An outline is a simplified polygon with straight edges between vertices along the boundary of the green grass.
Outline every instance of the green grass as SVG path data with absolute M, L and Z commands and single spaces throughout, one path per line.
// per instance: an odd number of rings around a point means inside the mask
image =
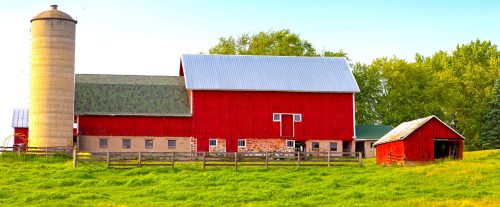
M 425 165 L 404 167 L 385 167 L 374 165 L 374 159 L 364 159 L 364 166 L 310 167 L 274 167 L 267 169 L 260 167 L 241 167 L 237 171 L 229 167 L 208 168 L 204 172 L 198 164 L 177 164 L 174 172 L 168 167 L 147 167 L 127 169 L 107 169 L 101 164 L 85 165 L 73 170 L 71 160 L 63 156 L 47 157 L 27 157 L 21 158 L 16 155 L 0 155 L 0 206 L 219 206 L 223 205 L 234 206 L 422 206 L 500 206 L 500 149 L 487 151 L 465 152 L 463 161 L 451 161 L 447 160 Z

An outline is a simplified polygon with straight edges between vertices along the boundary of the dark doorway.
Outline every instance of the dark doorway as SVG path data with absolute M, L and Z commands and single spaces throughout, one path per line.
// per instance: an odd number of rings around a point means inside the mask
M 303 141 L 295 141 L 295 151 L 298 152 L 304 152 L 305 150 L 305 142 Z
M 460 157 L 458 156 L 459 142 L 457 141 L 439 141 L 435 140 L 434 143 L 434 159 L 446 158 L 447 157 L 456 158 Z
M 342 144 L 343 152 L 350 152 L 351 150 L 351 142 L 349 141 L 343 141 Z M 343 154 L 343 156 L 347 156 L 347 157 L 351 155 L 349 154 Z
M 362 142 L 355 142 L 355 151 L 357 152 L 361 152 L 362 154 L 363 159 L 365 156 L 365 152 L 364 141 L 360 141 Z

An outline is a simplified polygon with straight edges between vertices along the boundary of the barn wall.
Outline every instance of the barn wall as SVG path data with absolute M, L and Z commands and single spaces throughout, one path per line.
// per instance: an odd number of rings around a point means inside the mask
M 261 139 L 280 138 L 280 122 L 272 122 L 273 113 L 292 113 L 302 114 L 302 122 L 294 122 L 294 137 L 288 137 L 289 139 L 302 140 L 314 139 L 319 140 L 342 140 L 351 141 L 354 135 L 353 116 L 353 101 L 351 93 L 342 94 L 336 93 L 311 93 L 239 91 L 193 91 L 193 137 L 198 138 L 198 151 L 208 151 L 208 138 L 221 138 L 226 139 L 227 151 L 237 151 L 237 140 L 243 138 L 254 138 Z
M 416 130 L 411 134 L 404 140 L 405 146 L 406 159 L 409 161 L 430 161 L 434 160 L 434 139 L 438 138 L 449 139 L 455 139 L 460 142 L 460 158 L 462 158 L 463 151 L 462 140 L 459 135 L 454 132 L 435 118 L 433 118 L 422 126 Z
M 94 136 L 140 136 L 163 137 L 191 137 L 191 117 L 162 117 L 140 116 L 106 116 L 82 115 L 79 118 L 79 131 L 81 135 Z
M 24 143 L 22 139 L 22 138 L 28 138 L 29 132 L 28 133 L 29 129 L 27 128 L 14 128 L 14 145 L 18 145 Z M 24 134 L 24 137 L 23 136 Z
M 137 151 L 146 152 L 189 152 L 191 145 L 190 138 L 186 137 L 159 137 L 127 136 L 80 136 L 80 149 L 83 151 L 119 152 L 139 152 Z M 127 149 L 122 148 L 122 139 L 131 139 L 131 147 Z M 108 139 L 108 148 L 101 148 L 99 145 L 99 139 Z M 153 140 L 153 148 L 145 148 L 145 140 Z M 168 140 L 176 140 L 176 148 L 168 148 Z
M 392 142 L 381 144 L 376 146 L 376 154 L 377 164 L 383 164 L 387 163 L 387 164 L 404 161 L 405 156 L 404 153 L 404 149 L 405 147 L 403 141 L 395 141 L 397 142 Z

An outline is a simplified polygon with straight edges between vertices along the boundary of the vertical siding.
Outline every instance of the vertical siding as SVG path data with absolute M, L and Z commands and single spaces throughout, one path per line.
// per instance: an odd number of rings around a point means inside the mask
M 376 147 L 376 154 L 377 164 L 391 163 L 403 161 L 405 157 L 404 153 L 404 149 L 405 147 L 403 141 L 394 141 L 396 142 L 392 142 L 381 144 L 377 146 Z
M 302 114 L 302 122 L 295 122 L 295 140 L 317 139 L 322 140 L 342 140 L 351 141 L 354 134 L 353 123 L 353 101 L 351 93 L 340 94 L 336 93 L 314 93 L 235 91 L 193 91 L 193 136 L 201 140 L 211 138 L 224 138 L 228 144 L 227 151 L 236 151 L 236 143 L 238 138 L 280 138 L 280 123 L 272 120 L 273 113 L 293 113 Z M 203 140 L 198 143 L 198 151 L 206 151 L 208 147 Z
M 14 128 L 14 145 L 17 145 L 23 143 L 23 142 L 20 137 L 15 134 L 23 134 L 27 137 L 30 137 L 28 136 L 29 134 L 29 129 L 27 128 Z
M 98 136 L 153 136 L 190 137 L 191 135 L 191 117 L 162 117 L 140 116 L 105 116 L 83 115 L 79 117 L 79 131 L 81 135 Z

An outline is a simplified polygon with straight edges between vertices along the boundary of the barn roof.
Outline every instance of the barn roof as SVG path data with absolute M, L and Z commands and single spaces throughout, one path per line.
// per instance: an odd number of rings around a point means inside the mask
M 280 56 L 252 56 L 183 54 L 181 58 L 182 67 L 186 82 L 187 89 L 194 90 L 209 90 L 276 91 L 311 92 L 329 92 L 350 93 L 359 92 L 359 89 L 346 59 L 337 57 L 302 57 Z
M 356 125 L 356 138 L 354 139 L 359 139 L 378 140 L 394 128 L 390 125 Z
M 458 135 L 463 139 L 465 139 L 463 136 L 450 127 L 445 123 L 435 116 L 433 115 L 430 116 L 402 123 L 392 130 L 385 135 L 376 142 L 373 144 L 375 145 L 402 140 L 409 136 L 412 133 L 420 127 L 429 121 L 434 118 L 439 121 L 450 129 Z
M 10 125 L 14 128 L 28 128 L 29 120 L 29 109 L 27 108 L 15 108 L 13 112 L 12 125 Z
M 188 101 L 188 97 L 183 78 L 175 76 L 154 76 L 120 75 L 77 74 L 75 88 L 75 115 L 133 115 L 156 116 L 191 116 Z

